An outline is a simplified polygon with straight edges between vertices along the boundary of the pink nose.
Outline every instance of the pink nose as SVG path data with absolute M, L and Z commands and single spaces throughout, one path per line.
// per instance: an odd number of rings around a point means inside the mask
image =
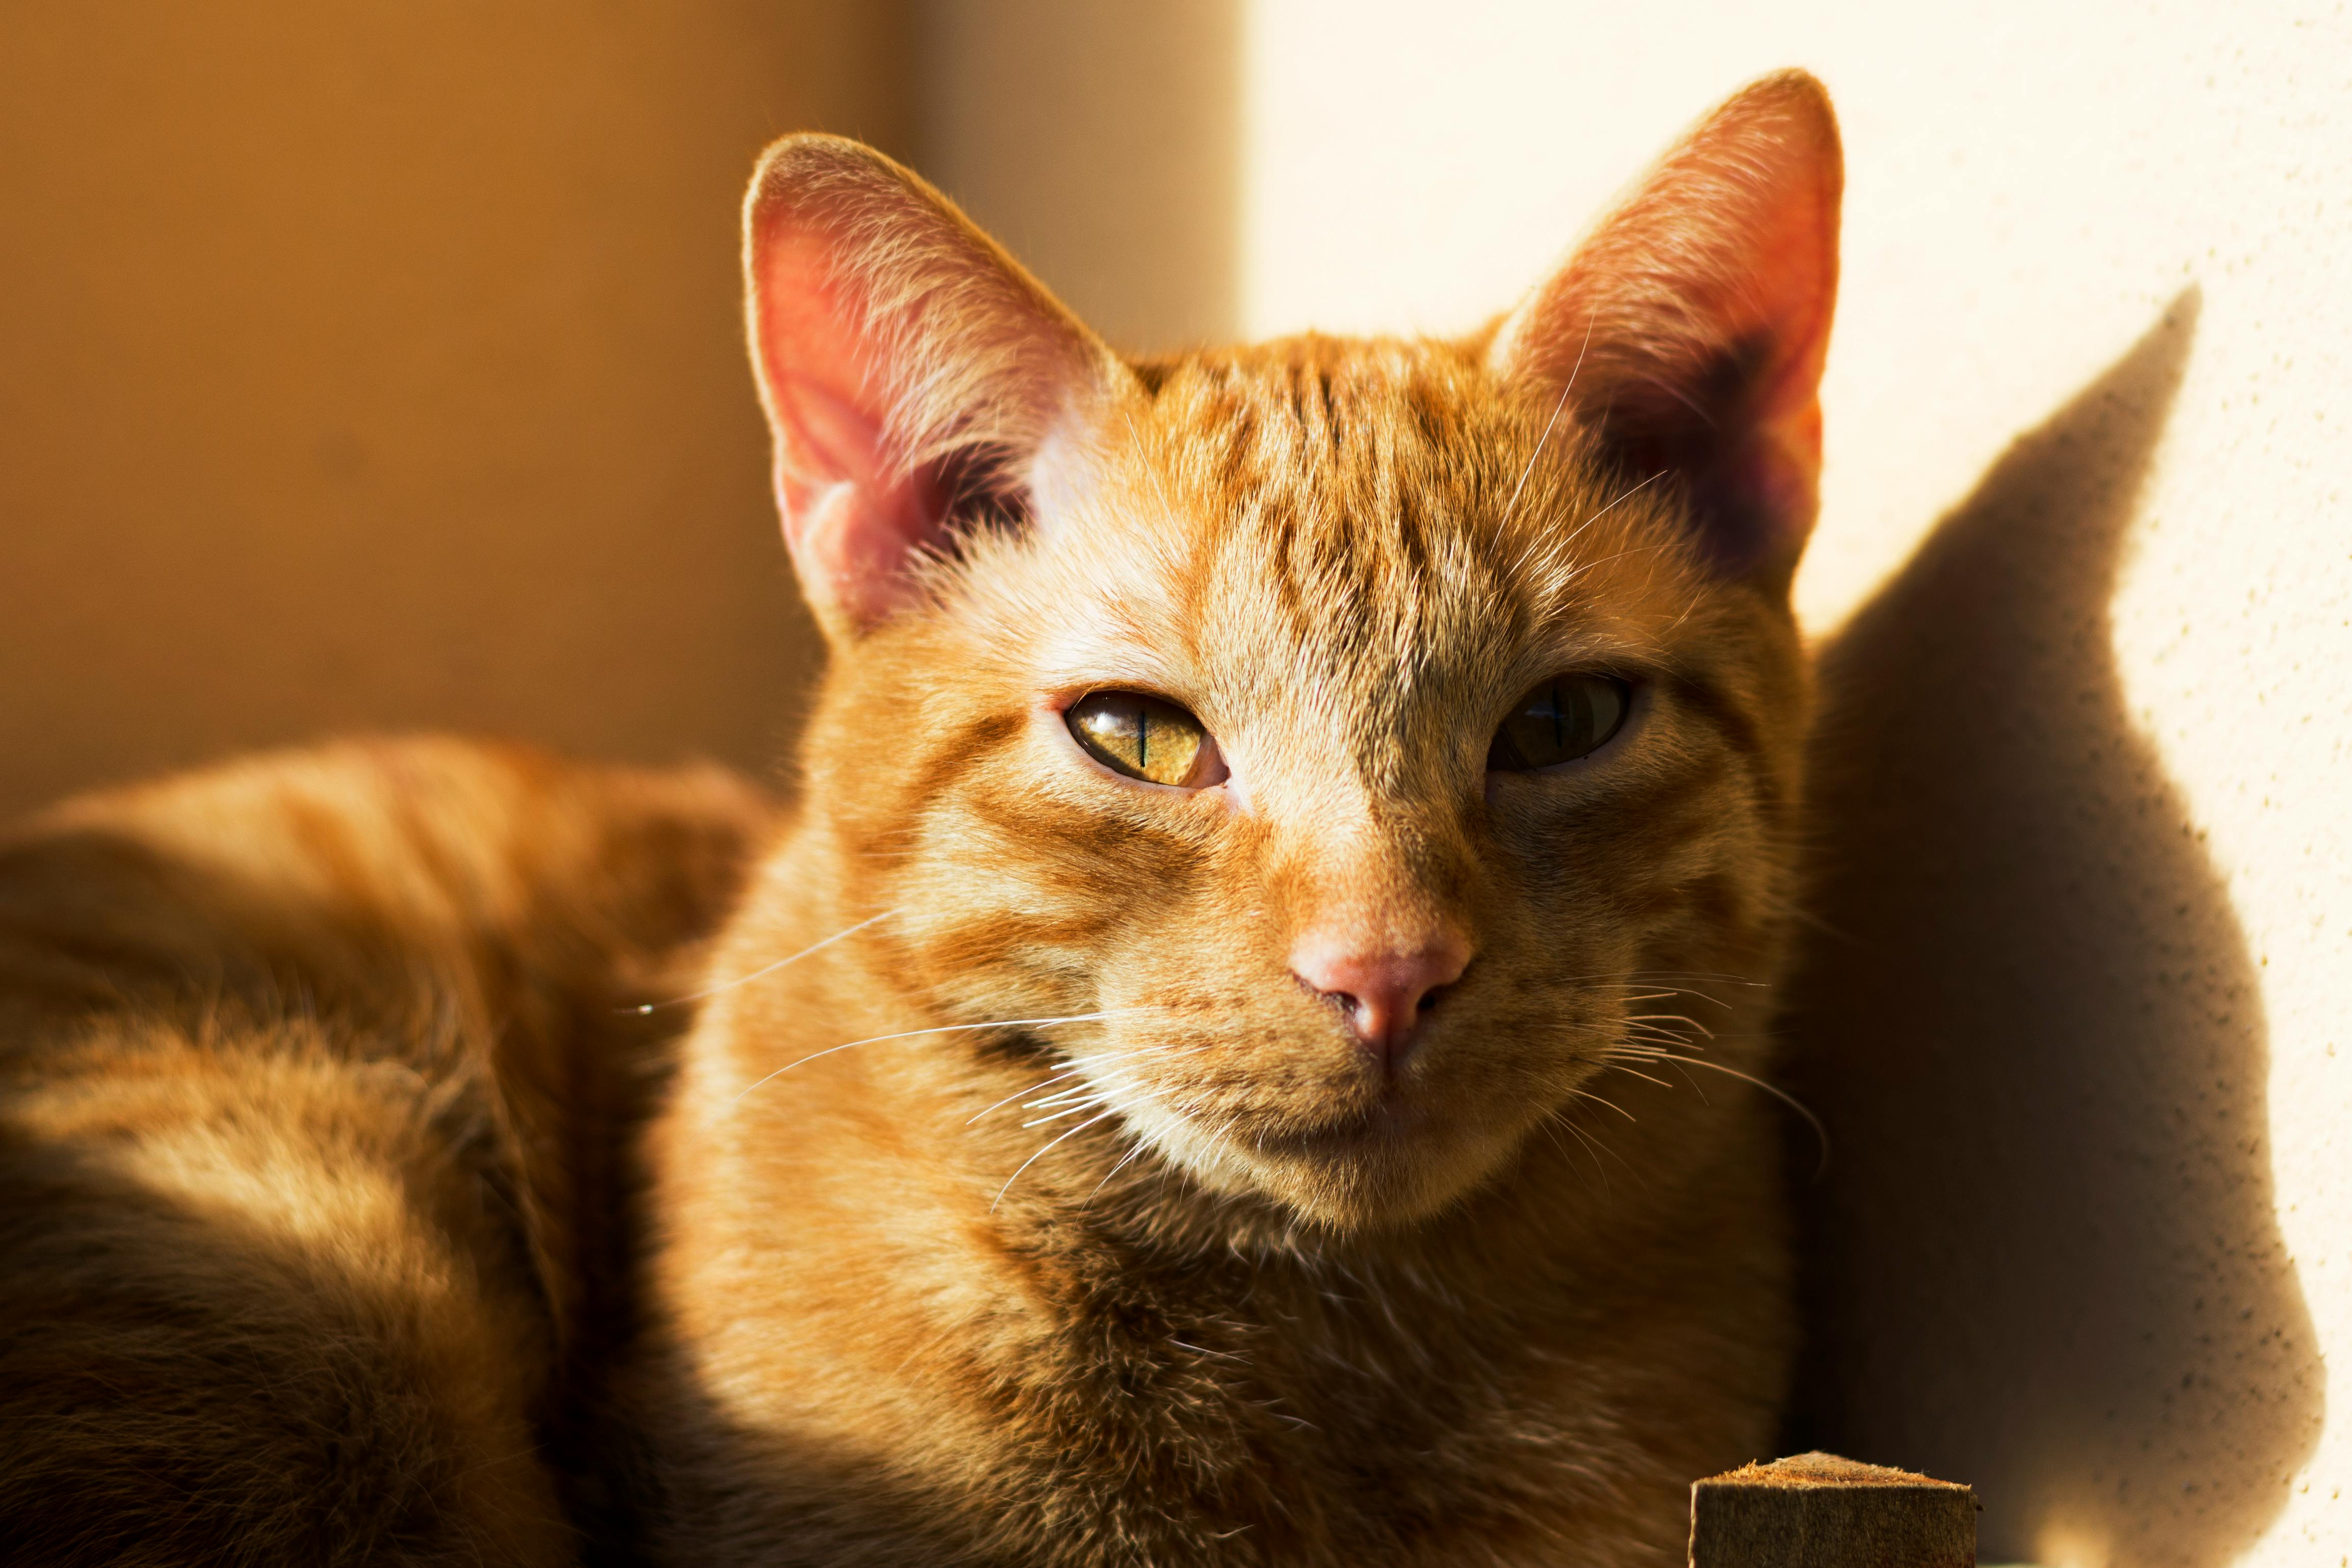
M 1414 952 L 1394 952 L 1366 944 L 1359 933 L 1309 931 L 1298 939 L 1291 955 L 1291 972 L 1304 985 L 1339 1004 L 1359 1042 L 1380 1056 L 1385 1067 L 1393 1072 L 1408 1056 L 1419 1016 L 1436 1004 L 1438 991 L 1459 978 L 1471 956 L 1468 942 L 1452 931 L 1438 931 Z

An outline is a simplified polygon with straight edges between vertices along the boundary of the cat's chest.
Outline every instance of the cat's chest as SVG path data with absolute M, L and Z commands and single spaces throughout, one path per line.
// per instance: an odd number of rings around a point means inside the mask
M 1469 1552 L 1495 1563 L 1555 1562 L 1561 1536 L 1584 1534 L 1611 1483 L 1591 1369 L 1580 1364 L 1570 1325 L 1488 1319 L 1426 1296 L 1400 1300 L 1352 1283 L 1318 1289 L 1311 1301 L 1295 1290 L 1255 1290 L 1245 1301 L 1202 1295 L 1089 1303 L 1063 1322 L 1055 1354 L 1034 1364 L 1019 1416 L 1003 1426 L 1007 1480 L 1055 1494 L 1067 1510 L 1115 1531 L 1150 1516 L 1169 1534 L 1160 1561 L 1233 1561 L 1451 1563 Z
M 1407 1287 L 1369 1272 L 1269 1268 L 1225 1256 L 1167 1262 L 1060 1227 L 1022 1235 L 893 1208 L 890 1249 L 850 1246 L 871 1208 L 824 1206 L 813 1184 L 787 1216 L 765 1207 L 724 1247 L 672 1249 L 667 1297 L 681 1354 L 672 1375 L 687 1437 L 670 1446 L 711 1453 L 712 1520 L 778 1548 L 780 1562 L 833 1562 L 832 1529 L 908 1542 L 909 1560 L 1063 1565 L 1182 1564 L 1667 1563 L 1694 1461 L 1658 1450 L 1661 1388 L 1689 1377 L 1720 1334 L 1600 1289 L 1561 1290 L 1557 1273 L 1521 1266 L 1465 1286 L 1446 1276 Z

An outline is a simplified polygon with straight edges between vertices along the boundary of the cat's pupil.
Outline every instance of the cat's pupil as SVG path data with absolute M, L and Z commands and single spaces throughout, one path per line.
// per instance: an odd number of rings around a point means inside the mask
M 1161 699 L 1132 691 L 1097 691 L 1083 698 L 1069 708 L 1065 719 L 1071 734 L 1092 757 L 1116 772 L 1148 782 L 1181 786 L 1193 782 L 1208 736 L 1198 720 L 1186 710 Z
M 1491 745 L 1486 764 L 1489 771 L 1528 771 L 1584 757 L 1607 742 L 1621 727 L 1629 706 L 1630 689 L 1622 680 L 1596 674 L 1554 677 L 1526 692 L 1500 725 Z

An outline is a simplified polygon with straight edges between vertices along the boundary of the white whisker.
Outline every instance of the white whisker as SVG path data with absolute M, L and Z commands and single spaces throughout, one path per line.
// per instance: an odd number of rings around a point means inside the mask
M 1768 1081 L 1721 1064 L 1693 1058 L 1686 1058 L 1661 1052 L 1653 1058 L 1677 1062 L 1686 1067 L 1705 1068 L 1749 1084 L 1781 1101 L 1802 1118 L 1814 1133 L 1821 1149 L 1821 1162 L 1815 1176 L 1826 1171 L 1830 1153 L 1830 1141 L 1825 1125 L 1816 1114 L 1791 1095 Z M 1617 1070 L 1631 1071 L 1620 1066 Z
M 1075 1100 L 1083 1099 L 1098 1091 L 1097 1086 L 1089 1080 L 1024 1103 L 1020 1108 L 1025 1111 L 1045 1110 L 1067 1103 Z
M 1538 462 L 1550 439 L 1580 373 L 1597 318 L 1597 310 L 1588 320 L 1588 329 L 1570 375 L 1564 384 L 1546 426 L 1517 482 L 1497 524 L 1497 535 L 1515 515 L 1517 503 Z
M 624 1011 L 645 1015 L 662 1007 L 675 1006 L 707 998 L 767 975 L 811 955 L 896 913 L 898 910 L 887 910 L 790 955 L 751 973 L 701 991 L 662 1002 L 644 1004 Z
M 1003 1028 L 1046 1026 L 1097 1020 L 1151 1008 L 1121 1008 L 1081 1015 L 998 1020 L 981 1023 L 938 1026 L 904 1031 L 845 1042 L 807 1055 L 784 1065 L 743 1089 L 735 1098 L 738 1104 L 748 1093 L 783 1073 L 807 1062 L 854 1047 L 940 1034 Z
M 1118 1161 L 1089 1193 L 1086 1201 L 1089 1203 L 1115 1176 L 1145 1152 L 1149 1145 L 1145 1140 L 1139 1135 L 1129 1152 Z
M 1116 1090 L 1106 1090 L 1087 1096 L 1067 1106 L 1045 1115 L 1024 1121 L 1019 1125 L 1024 1129 L 1045 1125 L 1113 1101 L 1117 1097 Z
M 969 1127 L 993 1111 L 1038 1089 L 1083 1071 L 1080 1066 L 1073 1065 L 1042 1080 L 1029 1084 L 992 1103 L 970 1118 L 964 1125 Z
M 1115 1104 L 1111 1109 L 1065 1131 L 1031 1155 L 1013 1173 L 990 1205 L 990 1213 L 993 1213 L 1003 1198 L 1021 1174 L 1038 1159 L 1068 1138 L 1119 1112 L 1120 1108 Z
M 1630 1019 L 1634 1023 L 1678 1023 L 1688 1030 L 1697 1030 L 1708 1039 L 1715 1039 L 1715 1031 L 1695 1018 L 1684 1018 L 1681 1013 L 1630 1013 Z
M 1594 1163 L 1596 1173 L 1600 1178 L 1605 1199 L 1612 1195 L 1605 1168 L 1601 1163 L 1597 1147 L 1590 1138 L 1572 1122 L 1553 1115 L 1546 1119 L 1543 1124 L 1548 1133 L 1565 1156 L 1567 1152 L 1566 1145 L 1559 1143 L 1556 1129 L 1563 1128 L 1578 1139 Z
M 1570 1091 L 1576 1098 L 1590 1100 L 1605 1107 L 1622 1116 L 1630 1121 L 1638 1121 L 1637 1118 L 1613 1102 L 1602 1097 L 1580 1089 L 1573 1089 Z
M 1562 547 L 1571 543 L 1585 531 L 1621 504 L 1672 470 L 1661 469 L 1646 479 L 1633 485 L 1602 507 L 1589 516 L 1561 541 Z M 1580 566 L 1580 572 L 1587 568 Z
M 969 1128 L 986 1116 L 1023 1098 L 1082 1073 L 1098 1064 L 1148 1056 L 1168 1058 L 1196 1054 L 1210 1047 L 1204 1044 L 1185 1046 L 1148 1044 L 1065 1058 L 1062 1069 L 1014 1090 L 970 1117 L 964 1124 Z M 1089 1092 L 1091 1086 L 1080 1083 L 1021 1105 L 1024 1110 L 1040 1110 L 1066 1098 Z

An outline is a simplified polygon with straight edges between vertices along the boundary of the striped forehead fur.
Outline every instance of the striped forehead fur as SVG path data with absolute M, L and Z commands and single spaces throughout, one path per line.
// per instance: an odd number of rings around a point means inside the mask
M 1030 531 L 985 531 L 931 569 L 932 593 L 962 604 L 997 636 L 1024 640 L 1045 626 L 1064 645 L 1114 644 L 1149 660 L 1180 649 L 1197 664 L 1205 631 L 1250 640 L 1214 650 L 1221 666 L 1263 671 L 1326 730 L 1368 750 L 1393 747 L 1434 662 L 1502 686 L 1522 672 L 1504 664 L 1529 649 L 1557 665 L 1575 661 L 1580 637 L 1653 658 L 1667 654 L 1666 632 L 1705 595 L 1705 580 L 1681 528 L 1673 485 L 1626 478 L 1595 458 L 1589 432 L 1558 417 L 1559 398 L 1500 384 L 1465 345 L 1441 341 L 1348 340 L 1312 335 L 1143 367 L 1150 391 L 1085 441 L 1067 444 L 1084 476 L 1056 484 Z

